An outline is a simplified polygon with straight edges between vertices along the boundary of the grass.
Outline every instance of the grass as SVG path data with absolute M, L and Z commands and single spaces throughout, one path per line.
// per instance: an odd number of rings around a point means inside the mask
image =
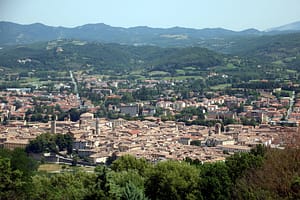
M 271 63 L 274 63 L 272 64 L 280 65 L 280 66 L 284 64 L 282 60 L 278 60 Z
M 198 69 L 195 67 L 184 67 L 185 70 L 191 70 L 192 71 Z
M 170 74 L 168 72 L 162 71 L 152 71 L 148 74 L 151 76 L 164 76 Z
M 295 57 L 288 57 L 283 59 L 285 60 L 283 61 L 287 62 L 291 62 L 297 58 Z
M 224 89 L 228 87 L 231 87 L 231 84 L 221 84 L 214 86 L 210 87 L 210 89 L 215 90 L 220 90 Z
M 43 171 L 50 172 L 59 171 L 61 170 L 63 165 L 55 164 L 41 164 L 38 169 L 38 171 Z
M 175 80 L 179 80 L 194 79 L 203 79 L 203 77 L 201 76 L 177 76 L 175 77 L 163 77 L 163 80 L 172 80 L 170 79 Z
M 287 73 L 297 73 L 297 71 L 296 70 L 286 69 Z
M 184 76 L 185 74 L 185 70 L 176 70 L 176 74 L 179 76 Z
M 229 63 L 226 65 L 226 69 L 233 69 L 238 68 L 236 66 L 231 63 Z
M 130 75 L 140 75 L 144 73 L 144 69 L 135 69 L 135 70 L 130 72 Z
M 87 172 L 94 172 L 94 167 L 82 166 L 73 166 L 60 164 L 48 163 L 46 164 L 41 164 L 38 169 L 38 171 L 43 172 L 50 173 L 61 172 L 65 170 L 65 171 L 69 171 L 80 170 Z
M 22 79 L 22 83 L 36 84 L 39 83 L 39 78 L 35 77 L 29 78 L 30 77 L 27 78 L 23 80 Z
M 238 67 L 231 63 L 228 63 L 228 64 L 220 66 L 211 67 L 212 70 L 216 70 L 218 72 L 222 72 L 230 70 L 237 69 Z

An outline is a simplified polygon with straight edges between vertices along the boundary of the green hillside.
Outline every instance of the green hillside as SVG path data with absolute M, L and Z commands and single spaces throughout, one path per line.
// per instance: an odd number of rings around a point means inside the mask
M 197 68 L 204 68 L 222 64 L 223 60 L 223 56 L 206 49 L 198 47 L 174 48 L 163 48 L 151 46 L 132 46 L 113 44 L 87 43 L 76 41 L 54 41 L 46 43 L 40 43 L 32 45 L 8 47 L 1 50 L 0 53 L 0 65 L 6 68 L 15 69 L 56 70 L 82 69 L 85 67 L 91 68 L 95 71 L 112 70 L 118 71 L 119 70 L 123 71 L 141 68 L 147 68 L 157 70 L 170 70 L 173 68 L 180 68 L 190 66 L 194 66 Z M 25 59 L 32 59 L 29 61 L 25 61 Z

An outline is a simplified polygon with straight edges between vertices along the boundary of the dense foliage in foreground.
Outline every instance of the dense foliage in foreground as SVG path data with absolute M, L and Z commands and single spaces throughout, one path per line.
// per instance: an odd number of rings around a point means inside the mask
M 121 157 L 112 163 L 109 167 L 101 166 L 97 166 L 94 173 L 88 173 L 81 171 L 77 171 L 72 173 L 68 172 L 56 174 L 43 174 L 35 172 L 36 167 L 29 168 L 25 168 L 17 163 L 15 159 L 21 159 L 24 165 L 29 166 L 24 163 L 35 163 L 29 158 L 24 157 L 25 153 L 18 150 L 11 152 L 2 150 L 0 160 L 0 199 L 300 199 L 300 149 L 273 150 L 264 148 L 260 146 L 250 153 L 244 153 L 236 154 L 228 158 L 225 162 L 221 162 L 201 164 L 199 162 L 188 159 L 184 162 L 170 161 L 160 162 L 156 164 L 151 164 L 143 159 L 137 159 L 129 155 Z M 15 154 L 14 158 L 9 155 Z

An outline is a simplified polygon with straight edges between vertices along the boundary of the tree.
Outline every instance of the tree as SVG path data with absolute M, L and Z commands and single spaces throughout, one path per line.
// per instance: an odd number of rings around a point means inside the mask
M 228 171 L 233 183 L 244 174 L 247 170 L 254 169 L 262 165 L 263 161 L 263 158 L 260 156 L 256 156 L 250 153 L 237 153 L 232 156 L 227 158 L 225 162 L 228 167 Z
M 111 169 L 118 172 L 121 171 L 136 170 L 139 174 L 144 175 L 147 168 L 149 168 L 149 165 L 145 159 L 138 159 L 131 155 L 126 155 L 122 156 L 113 162 L 111 166 Z
M 190 145 L 199 146 L 201 146 L 201 141 L 199 140 L 194 140 L 192 141 L 191 141 Z
M 94 171 L 96 176 L 95 183 L 92 187 L 89 194 L 84 198 L 87 199 L 108 199 L 106 200 L 110 199 L 110 185 L 108 181 L 109 181 L 109 169 L 105 166 L 96 166 Z
M 213 199 L 220 200 L 231 199 L 231 194 L 232 182 L 229 175 L 227 166 L 225 163 L 217 162 L 218 163 L 206 164 L 202 165 L 200 171 L 200 184 L 199 188 L 204 199 Z
M 293 199 L 300 199 L 300 178 L 299 176 L 295 176 L 292 181 L 291 184 L 291 191 L 292 195 L 291 195 Z
M 165 162 L 160 162 L 153 167 L 153 169 L 150 169 L 146 177 L 145 187 L 145 191 L 146 195 L 152 199 L 203 199 L 197 187 L 199 179 L 199 171 L 196 167 L 184 162 L 182 163 L 177 162 L 173 161 L 167 161 Z
M 56 134 L 54 135 L 49 133 L 45 133 L 38 136 L 28 144 L 26 148 L 26 152 L 33 153 L 52 152 L 58 153 L 56 152 L 66 150 L 69 154 L 72 153 L 73 140 L 74 140 L 72 136 L 68 134 Z
M 13 199 L 23 199 L 24 197 L 24 192 L 23 194 L 25 183 L 22 179 L 22 172 L 19 170 L 13 170 L 11 167 L 11 163 L 9 159 L 7 158 L 0 157 L 0 199 L 6 200 Z
M 95 180 L 95 175 L 93 174 L 84 173 L 80 172 L 76 172 L 75 174 L 67 173 L 56 174 L 52 176 L 48 177 L 42 175 L 34 176 L 32 182 L 32 187 L 30 193 L 30 199 L 60 199 L 83 199 L 90 195 L 91 188 Z
M 27 155 L 24 149 L 20 148 L 17 148 L 13 150 L 4 149 L 0 149 L 0 157 L 4 158 L 8 158 L 10 161 L 10 166 L 12 170 L 19 170 L 21 173 L 22 171 L 22 179 L 24 180 L 28 180 L 34 173 L 37 169 L 38 167 L 38 163 L 31 157 Z
M 48 133 L 45 133 L 38 136 L 33 140 L 26 146 L 26 152 L 31 153 L 40 153 L 50 151 L 56 151 L 56 147 L 55 142 L 52 135 Z
M 146 200 L 148 199 L 145 195 L 143 191 L 137 187 L 131 182 L 127 183 L 122 193 L 122 195 L 121 199 L 126 200 Z
M 134 99 L 131 93 L 125 93 L 122 95 L 121 102 L 124 103 L 129 103 L 134 102 Z
M 82 113 L 78 110 L 79 109 L 74 108 L 70 109 L 69 114 L 70 116 L 70 120 L 74 122 L 78 121 L 80 118 L 80 114 Z
M 135 170 L 130 170 L 128 171 L 122 171 L 118 172 L 112 171 L 109 174 L 109 181 L 108 179 L 109 184 L 110 192 L 114 197 L 123 199 L 127 199 L 128 196 L 136 197 L 145 197 L 144 192 L 144 177 L 143 177 Z
M 284 150 L 274 149 L 268 149 L 264 155 L 264 162 L 257 168 L 251 169 L 244 172 L 236 182 L 236 186 L 234 189 L 234 199 L 249 199 L 250 197 L 253 199 L 299 199 L 300 187 L 299 180 L 300 169 L 299 165 L 300 161 L 300 150 L 288 148 Z
M 71 135 L 67 134 L 58 134 L 56 135 L 55 136 L 55 142 L 59 149 L 59 151 L 67 150 L 68 154 L 71 154 L 73 149 L 73 143 L 74 139 Z
M 38 168 L 38 164 L 37 161 L 32 158 L 33 157 L 28 156 L 24 150 L 25 149 L 17 148 L 13 150 L 11 154 L 11 165 L 13 170 L 19 170 L 21 171 L 24 178 L 29 179 L 34 173 L 37 169 Z

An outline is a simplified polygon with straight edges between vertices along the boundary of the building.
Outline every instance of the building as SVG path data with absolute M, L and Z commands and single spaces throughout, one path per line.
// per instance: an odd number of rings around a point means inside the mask
M 26 148 L 26 147 L 29 143 L 29 141 L 27 140 L 20 140 L 14 139 L 16 140 L 8 140 L 3 143 L 3 148 L 13 150 L 16 148 Z
M 121 105 L 120 110 L 121 113 L 127 115 L 132 116 L 130 117 L 135 117 L 139 115 L 139 105 L 137 104 L 135 105 Z
M 216 147 L 223 151 L 232 152 L 234 153 L 239 152 L 250 152 L 251 148 L 251 147 L 246 146 L 234 145 L 219 145 Z

